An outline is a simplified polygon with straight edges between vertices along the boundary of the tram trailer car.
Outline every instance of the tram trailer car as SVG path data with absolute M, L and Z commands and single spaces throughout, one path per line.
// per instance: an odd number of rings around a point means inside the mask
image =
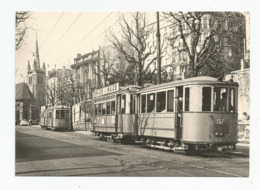
M 135 107 L 137 107 L 137 91 L 141 87 L 134 85 L 126 87 L 118 91 L 99 96 L 94 99 L 95 112 L 94 121 L 94 133 L 102 137 L 109 137 L 115 140 L 120 140 L 125 141 L 129 140 L 133 137 L 137 137 L 137 129 L 138 129 L 137 125 L 138 115 L 136 111 L 135 112 Z
M 69 112 L 69 108 L 67 106 L 63 106 L 59 105 L 59 106 L 48 107 L 46 108 L 42 107 L 41 110 L 41 117 L 40 124 L 43 129 L 60 130 L 68 130 L 70 126 Z
M 224 81 L 219 81 L 215 78 L 211 77 L 196 77 L 152 86 L 145 88 L 125 88 L 114 93 L 114 104 L 117 109 L 112 111 L 115 120 L 112 125 L 107 125 L 105 118 L 95 116 L 94 123 L 94 132 L 100 134 L 111 135 L 117 138 L 121 139 L 125 137 L 127 139 L 131 138 L 137 140 L 141 139 L 148 145 L 158 144 L 170 147 L 175 147 L 184 146 L 190 149 L 196 149 L 210 147 L 227 146 L 231 145 L 235 147 L 237 140 L 237 110 L 238 84 L 234 82 Z M 97 98 L 100 100 L 108 96 L 108 95 Z M 95 110 L 102 109 L 96 105 Z M 105 115 L 106 106 L 104 104 L 104 114 Z M 102 130 L 97 129 L 102 125 Z

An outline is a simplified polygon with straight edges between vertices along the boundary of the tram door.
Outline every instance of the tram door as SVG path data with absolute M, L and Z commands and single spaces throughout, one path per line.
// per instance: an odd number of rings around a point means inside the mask
M 175 103 L 176 101 L 175 106 L 176 109 L 175 114 L 176 114 L 175 117 L 176 118 L 175 121 L 175 128 L 177 131 L 176 130 L 177 139 L 180 140 L 182 139 L 182 132 L 183 124 L 182 126 L 183 120 L 183 86 L 179 87 L 176 88 L 176 93 L 177 97 Z
M 118 94 L 116 97 L 116 103 L 117 103 L 116 107 L 116 111 L 115 122 L 116 120 L 115 125 L 115 132 L 118 133 L 118 129 L 120 124 L 119 123 L 119 117 L 120 117 L 122 116 L 121 111 L 121 94 Z

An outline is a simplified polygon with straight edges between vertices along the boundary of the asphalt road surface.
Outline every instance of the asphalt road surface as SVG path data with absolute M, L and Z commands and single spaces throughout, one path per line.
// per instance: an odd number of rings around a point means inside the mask
M 193 155 L 188 155 L 183 152 L 175 153 L 163 150 L 145 148 L 140 145 L 127 145 L 99 140 L 96 136 L 73 132 L 61 132 L 47 131 L 35 126 L 16 126 L 16 157 L 15 172 L 16 176 L 164 176 L 187 177 L 247 177 L 249 174 L 249 146 L 239 146 L 235 152 L 229 153 L 223 153 L 211 152 Z

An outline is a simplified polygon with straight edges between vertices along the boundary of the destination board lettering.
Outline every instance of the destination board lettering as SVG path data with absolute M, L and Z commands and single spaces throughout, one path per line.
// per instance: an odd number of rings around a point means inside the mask
M 99 89 L 95 90 L 93 93 L 94 97 L 96 97 L 110 93 L 114 92 L 119 91 L 119 83 L 117 83 L 112 85 Z

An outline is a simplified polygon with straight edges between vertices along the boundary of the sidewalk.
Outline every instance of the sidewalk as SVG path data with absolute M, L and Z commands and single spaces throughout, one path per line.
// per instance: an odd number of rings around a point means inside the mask
M 90 131 L 73 131 L 76 133 L 84 134 L 88 135 L 92 135 L 93 133 Z

